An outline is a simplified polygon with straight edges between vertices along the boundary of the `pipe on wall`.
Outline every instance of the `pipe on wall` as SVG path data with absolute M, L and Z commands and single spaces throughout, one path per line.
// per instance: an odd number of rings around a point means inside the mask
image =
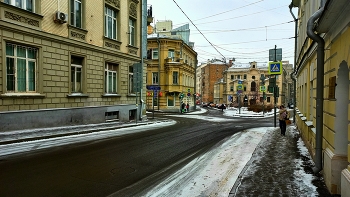
M 294 19 L 295 25 L 295 36 L 294 53 L 294 70 L 291 74 L 291 78 L 293 81 L 293 103 L 294 107 L 293 108 L 293 123 L 297 122 L 296 121 L 295 117 L 296 115 L 296 82 L 296 78 L 294 74 L 296 71 L 297 66 L 296 65 L 297 44 L 297 27 L 298 19 L 297 19 L 292 11 L 293 4 L 292 2 L 289 6 L 291 15 Z
M 314 24 L 316 20 L 320 18 L 324 10 L 324 0 L 321 3 L 321 8 L 312 15 L 309 19 L 307 23 L 307 34 L 313 41 L 317 42 L 317 83 L 316 88 L 317 86 L 316 93 L 316 145 L 315 166 L 313 169 L 314 173 L 317 173 L 321 171 L 323 167 L 322 162 L 322 152 L 323 130 L 323 104 L 324 82 L 324 49 L 325 43 L 322 37 L 314 32 Z

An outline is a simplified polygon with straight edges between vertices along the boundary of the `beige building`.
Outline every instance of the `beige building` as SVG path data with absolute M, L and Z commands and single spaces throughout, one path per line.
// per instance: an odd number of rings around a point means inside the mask
M 99 123 L 109 121 L 125 121 L 134 120 L 141 117 L 140 93 L 142 89 L 145 97 L 145 87 L 143 83 L 145 70 L 141 65 L 141 22 L 143 2 L 139 0 L 104 0 L 100 1 L 80 0 L 68 0 L 64 1 L 54 0 L 21 1 L 11 0 L 1 0 L 0 7 L 0 114 L 1 131 L 41 127 L 61 126 L 78 124 Z
M 175 112 L 179 112 L 181 103 L 188 103 L 192 110 L 195 102 L 195 71 L 197 60 L 197 53 L 181 39 L 180 39 L 163 36 L 161 37 L 149 37 L 147 47 L 148 51 L 147 72 L 147 109 L 151 111 L 156 110 Z M 155 87 L 159 87 L 158 91 L 153 90 Z M 182 94 L 184 96 L 180 98 Z
M 276 78 L 276 84 L 279 88 L 279 96 L 276 100 L 276 104 L 279 105 L 283 102 L 281 100 L 282 86 L 282 75 L 270 75 L 268 71 L 268 63 L 262 63 L 252 62 L 244 64 L 235 62 L 233 62 L 231 67 L 226 70 L 224 74 L 224 78 L 226 83 L 223 92 L 223 103 L 245 106 L 262 103 L 266 105 L 270 104 L 274 104 L 274 97 L 273 93 L 268 91 L 269 82 L 272 78 Z M 262 81 L 264 82 L 266 98 L 264 102 L 263 89 L 260 89 L 260 86 L 263 86 Z
M 308 147 L 315 164 L 314 173 L 321 172 L 328 188 L 331 193 L 345 197 L 350 197 L 350 103 L 350 77 L 349 73 L 350 57 L 350 27 L 349 29 L 350 17 L 349 13 L 350 7 L 350 1 L 346 0 L 332 1 L 329 0 L 321 1 L 293 0 L 290 7 L 298 7 L 298 16 L 292 16 L 299 19 L 297 22 L 299 35 L 297 36 L 296 65 L 295 76 L 297 80 L 296 89 L 297 95 L 296 99 L 297 113 L 296 119 L 297 123 L 297 128 L 301 131 L 302 138 Z

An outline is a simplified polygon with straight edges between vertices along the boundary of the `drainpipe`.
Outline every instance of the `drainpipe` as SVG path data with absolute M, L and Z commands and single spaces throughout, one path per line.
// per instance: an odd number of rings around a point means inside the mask
M 157 35 L 158 51 L 158 85 L 160 85 L 160 53 L 161 55 L 160 48 L 159 33 Z M 157 94 L 157 102 L 158 112 L 159 110 L 159 100 L 158 95 L 159 97 L 159 92 L 157 92 L 158 96 Z M 154 104 L 153 105 L 154 107 Z M 154 110 L 153 111 L 154 113 Z
M 293 123 L 295 123 L 296 109 L 296 78 L 294 74 L 294 72 L 295 72 L 297 67 L 296 68 L 296 63 L 297 45 L 297 26 L 298 20 L 295 16 L 292 11 L 293 4 L 292 2 L 289 6 L 291 15 L 294 19 L 295 23 L 295 36 L 294 53 L 294 70 L 291 74 L 291 78 L 293 81 L 293 106 L 294 104 L 293 111 Z
M 323 167 L 322 164 L 322 152 L 323 130 L 323 104 L 324 82 L 324 49 L 325 43 L 322 37 L 314 32 L 314 24 L 317 19 L 321 16 L 324 10 L 324 0 L 321 0 L 321 8 L 312 15 L 308 21 L 307 26 L 307 35 L 314 41 L 318 44 L 317 49 L 317 83 L 316 88 L 317 86 L 316 93 L 316 145 L 315 166 L 313 169 L 314 173 L 317 173 L 321 171 Z

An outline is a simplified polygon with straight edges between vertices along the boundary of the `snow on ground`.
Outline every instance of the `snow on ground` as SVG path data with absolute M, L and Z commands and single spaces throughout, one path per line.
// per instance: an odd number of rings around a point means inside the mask
M 174 174 L 169 177 L 159 185 L 151 189 L 146 196 L 228 196 L 228 195 L 238 176 L 246 164 L 250 159 L 256 147 L 267 129 L 268 128 L 258 128 L 256 129 L 251 129 L 236 134 L 222 142 L 217 148 L 213 149 L 202 156 L 191 162 Z
M 266 133 L 274 132 L 276 128 L 273 127 L 269 128 L 259 128 L 249 129 L 236 134 L 231 137 L 224 140 L 216 148 L 194 160 L 175 173 L 170 176 L 160 184 L 151 189 L 146 196 L 152 197 L 161 196 L 228 196 L 239 175 L 251 157 L 255 149 Z M 299 189 L 309 191 L 312 197 L 316 193 L 316 187 L 311 183 L 315 176 L 305 173 L 302 166 L 303 162 L 300 158 L 293 161 L 299 170 L 295 171 L 293 175 L 297 183 L 303 182 L 304 187 Z M 212 118 L 197 116 L 192 114 L 198 114 L 205 113 L 206 109 L 198 107 L 200 110 L 188 113 L 192 115 L 186 117 L 189 118 L 205 119 L 209 121 L 227 121 L 223 118 Z M 299 138 L 298 147 L 302 155 L 308 156 L 309 154 L 302 140 Z M 238 110 L 230 108 L 224 111 L 224 116 L 233 116 L 237 115 Z M 291 135 L 297 135 L 297 129 L 292 125 Z M 240 111 L 246 115 L 251 113 L 253 117 L 257 113 L 246 111 Z M 268 113 L 264 116 L 274 116 L 274 113 Z M 177 115 L 168 115 L 171 116 L 179 116 Z

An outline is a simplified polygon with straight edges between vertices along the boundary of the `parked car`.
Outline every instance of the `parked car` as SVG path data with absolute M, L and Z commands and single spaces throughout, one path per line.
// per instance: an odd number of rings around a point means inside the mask
M 208 103 L 202 103 L 202 107 L 208 107 Z
M 223 109 L 221 110 L 225 109 L 226 109 L 226 108 L 225 104 L 222 104 L 218 106 L 218 109 Z

